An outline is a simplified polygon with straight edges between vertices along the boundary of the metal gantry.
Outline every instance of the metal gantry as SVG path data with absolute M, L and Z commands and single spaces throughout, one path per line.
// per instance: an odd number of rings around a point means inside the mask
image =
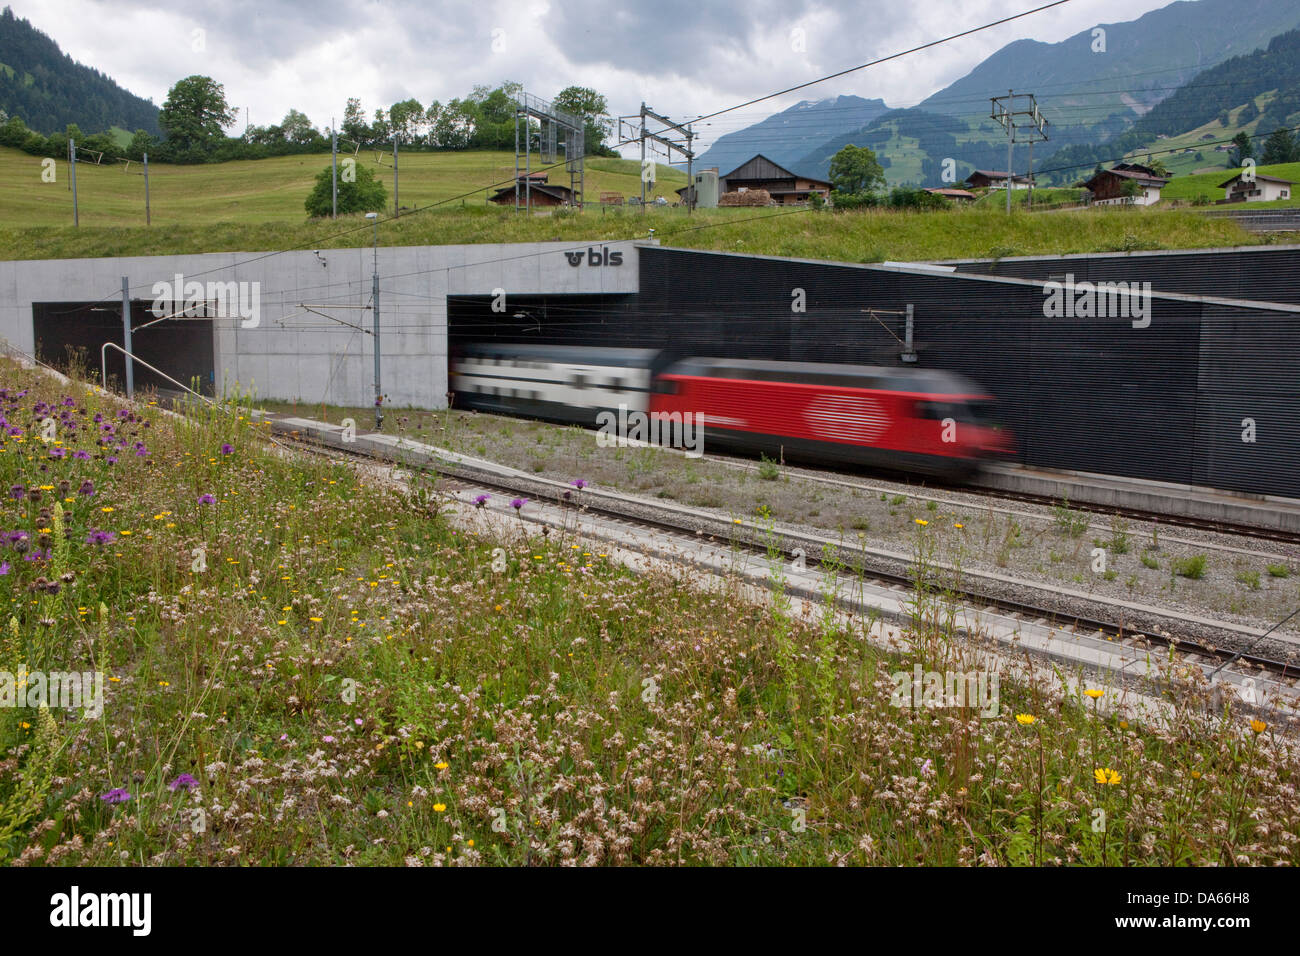
M 990 116 L 1006 130 L 1008 138 L 1007 184 L 1007 212 L 1011 211 L 1011 196 L 1014 179 L 1013 160 L 1013 147 L 1016 142 L 1029 143 L 1028 203 L 1032 201 L 1033 178 L 1032 167 L 1032 146 L 1034 142 L 1048 140 L 1047 128 L 1050 124 L 1040 111 L 1033 93 L 1016 94 L 1009 89 L 1007 96 L 991 98 L 992 107 Z
M 551 102 L 522 91 L 516 97 L 515 130 L 515 210 L 520 209 L 521 177 L 520 132 L 523 125 L 523 176 L 524 208 L 531 210 L 531 163 L 534 136 L 533 121 L 538 121 L 537 152 L 543 165 L 555 165 L 560 148 L 564 149 L 566 169 L 570 176 L 570 203 L 581 208 L 585 171 L 585 122 L 583 118 L 558 109 Z
M 689 124 L 678 124 L 650 109 L 642 101 L 639 113 L 618 117 L 618 148 L 639 141 L 641 150 L 641 181 L 642 185 L 641 206 L 643 214 L 646 204 L 647 163 L 646 155 L 648 142 L 653 154 L 656 144 L 664 148 L 666 161 L 671 164 L 673 151 L 680 152 L 687 163 L 688 187 L 686 192 L 688 213 L 693 210 L 696 201 L 693 171 L 693 132 Z M 662 124 L 663 128 L 652 132 L 647 127 L 647 118 Z M 671 130 L 677 131 L 684 138 L 676 140 L 664 136 Z

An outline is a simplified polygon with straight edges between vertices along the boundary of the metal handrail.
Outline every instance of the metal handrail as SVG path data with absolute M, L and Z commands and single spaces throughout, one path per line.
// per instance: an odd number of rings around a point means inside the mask
M 101 367 L 103 386 L 107 391 L 106 349 L 111 347 L 120 352 L 130 360 L 137 362 L 165 379 L 206 402 L 211 406 L 216 407 L 216 403 L 158 369 L 147 362 L 135 356 L 114 342 L 108 341 L 101 346 Z

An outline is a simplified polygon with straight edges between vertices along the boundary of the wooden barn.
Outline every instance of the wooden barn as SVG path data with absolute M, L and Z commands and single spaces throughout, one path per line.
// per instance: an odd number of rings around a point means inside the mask
M 823 199 L 829 198 L 833 185 L 829 182 L 799 175 L 778 165 L 760 154 L 755 156 L 727 174 L 718 178 L 718 194 L 754 190 L 766 190 L 776 204 L 808 202 L 813 194 L 820 194 Z
M 546 183 L 546 173 L 534 173 L 530 177 L 521 175 L 518 181 L 518 201 L 521 206 L 528 204 L 530 196 L 532 207 L 552 207 L 573 204 L 573 192 L 569 187 Z M 488 198 L 490 202 L 500 205 L 516 205 L 516 187 L 512 185 L 498 190 L 495 195 Z

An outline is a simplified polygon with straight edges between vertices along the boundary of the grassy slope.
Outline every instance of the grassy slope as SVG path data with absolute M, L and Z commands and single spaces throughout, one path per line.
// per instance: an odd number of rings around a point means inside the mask
M 256 226 L 268 223 L 302 224 L 307 218 L 302 204 L 312 187 L 315 175 L 330 164 L 329 155 L 308 155 L 194 166 L 150 164 L 150 204 L 154 226 L 209 226 L 219 223 L 239 223 Z M 484 206 L 486 187 L 513 179 L 514 155 L 507 152 L 399 153 L 401 205 L 415 207 L 454 199 L 464 194 L 466 205 Z M 72 200 L 65 163 L 59 163 L 57 183 L 42 183 L 40 158 L 15 150 L 0 147 L 0 228 L 62 226 L 72 223 Z M 139 164 L 107 166 L 77 165 L 79 215 L 82 227 L 132 227 L 144 224 L 144 187 Z M 627 196 L 640 194 L 639 164 L 630 161 L 593 159 L 587 163 L 586 195 L 594 201 L 602 190 L 617 191 Z M 385 186 L 391 205 L 393 180 L 390 155 L 385 154 L 380 165 L 374 151 L 362 151 L 357 162 L 370 167 Z M 685 184 L 685 175 L 661 164 L 656 193 L 675 202 L 675 188 Z M 562 166 L 550 171 L 552 183 L 568 185 L 569 178 Z
M 0 671 L 103 670 L 103 715 L 93 720 L 73 710 L 0 707 L 0 864 L 18 857 L 27 865 L 584 864 L 1296 864 L 1300 838 L 1295 754 L 1260 723 L 1254 735 L 1230 703 L 1203 709 L 1171 673 L 1166 698 L 1189 703 L 1172 729 L 1108 712 L 1114 689 L 1100 702 L 1003 679 L 994 711 L 895 700 L 896 673 L 975 669 L 963 644 L 944 631 L 935 561 L 952 559 L 919 524 L 911 535 L 923 587 L 915 607 L 920 626 L 888 657 L 863 638 L 863 623 L 801 617 L 778 592 L 777 609 L 749 605 L 733 583 L 702 593 L 656 573 L 634 577 L 566 533 L 526 540 L 522 525 L 455 527 L 425 489 L 408 495 L 332 462 L 279 455 L 244 421 L 219 412 L 186 428 L 151 408 L 137 408 L 145 421 L 118 420 L 115 401 L 73 386 L 59 440 L 82 460 L 36 441 L 45 402 L 58 402 L 68 391 L 8 362 L 0 363 L 4 415 L 17 432 L 0 442 L 0 488 L 18 484 L 41 495 L 0 499 L 4 527 L 26 533 L 25 547 L 7 543 L 0 585 L 11 620 L 0 632 Z M 95 413 L 116 421 L 127 445 L 116 465 L 97 457 Z M 763 528 L 745 520 L 735 535 L 762 542 Z M 86 541 L 95 529 L 115 536 L 104 545 Z M 105 802 L 115 787 L 129 791 L 130 801 Z

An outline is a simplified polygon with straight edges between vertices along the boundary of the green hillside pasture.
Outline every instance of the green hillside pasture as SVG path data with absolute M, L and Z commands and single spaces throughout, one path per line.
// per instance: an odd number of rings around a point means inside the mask
M 154 227 L 209 226 L 219 223 L 303 225 L 307 217 L 303 205 L 317 173 L 330 165 L 330 156 L 323 154 L 190 166 L 150 164 L 150 205 Z M 514 174 L 514 155 L 507 152 L 399 153 L 399 199 L 405 208 L 452 202 L 483 206 L 493 183 L 509 184 Z M 57 164 L 55 182 L 43 182 L 41 159 L 16 150 L 0 148 L 0 229 L 68 225 L 74 216 L 66 162 Z M 77 164 L 79 216 L 82 227 L 116 227 L 144 225 L 144 183 L 139 163 Z M 602 190 L 640 196 L 640 164 L 629 161 L 591 160 L 584 181 L 588 200 L 596 200 Z M 392 155 L 363 150 L 355 159 L 373 170 L 393 199 Z M 685 184 L 685 174 L 660 164 L 655 194 L 676 202 L 675 188 Z M 568 185 L 569 176 L 562 165 L 550 171 L 552 183 Z
M 1175 176 L 1162 191 L 1162 200 L 1195 201 L 1199 195 L 1206 195 L 1212 203 L 1224 197 L 1224 191 L 1219 185 L 1240 172 L 1240 168 L 1232 168 L 1209 173 Z M 1255 169 L 1257 173 L 1288 179 L 1300 185 L 1300 162 L 1260 166 Z M 1293 199 L 1249 204 L 1251 208 L 1283 207 L 1300 205 L 1300 199 Z

